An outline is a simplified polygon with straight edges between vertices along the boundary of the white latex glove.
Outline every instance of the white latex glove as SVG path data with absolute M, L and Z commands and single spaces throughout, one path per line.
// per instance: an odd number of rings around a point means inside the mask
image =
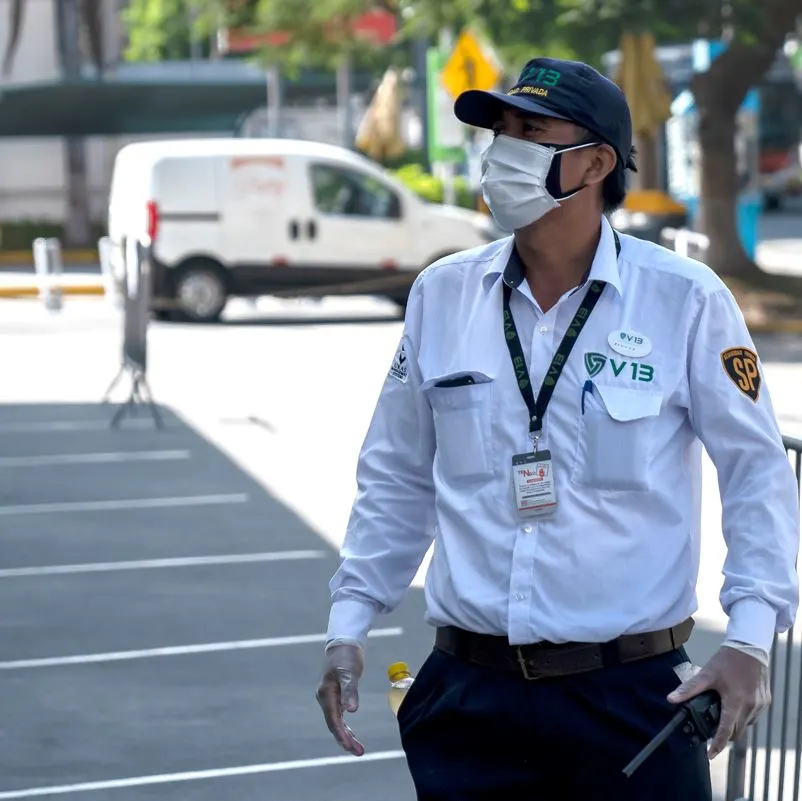
M 347 751 L 357 756 L 362 756 L 366 751 L 344 720 L 344 711 L 355 713 L 359 707 L 358 682 L 364 667 L 364 653 L 360 646 L 353 644 L 335 644 L 327 648 L 321 677 L 316 696 L 323 712 L 327 727 L 341 746 Z

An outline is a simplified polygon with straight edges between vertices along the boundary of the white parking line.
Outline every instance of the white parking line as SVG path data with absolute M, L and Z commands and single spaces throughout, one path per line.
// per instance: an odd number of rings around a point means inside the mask
M 264 562 L 293 561 L 320 559 L 326 557 L 326 552 L 311 550 L 288 551 L 236 554 L 195 557 L 164 558 L 160 559 L 40 566 L 0 569 L 0 578 L 32 577 L 103 572 L 216 565 L 240 564 Z
M 383 761 L 403 758 L 406 754 L 401 750 L 365 753 L 362 757 L 344 756 L 315 758 L 217 769 L 203 770 L 169 774 L 153 775 L 67 785 L 34 788 L 23 790 L 0 792 L 0 801 L 59 795 L 153 785 L 260 774 L 285 771 Z
M 32 422 L 4 423 L 0 424 L 0 433 L 48 433 L 78 431 L 105 430 L 110 428 L 111 414 L 108 420 L 44 421 Z M 152 420 L 135 418 L 125 421 L 125 428 L 152 428 L 153 424 Z
M 246 493 L 233 493 L 231 494 L 155 498 L 98 501 L 0 506 L 0 516 L 58 513 L 108 511 L 114 510 L 147 509 L 244 503 L 250 499 Z
M 147 649 L 45 658 L 29 659 L 0 662 L 0 670 L 15 670 L 32 668 L 99 663 L 159 657 L 206 653 L 319 643 L 325 643 L 327 634 L 300 635 L 248 640 L 208 643 Z M 373 630 L 367 635 L 372 638 L 393 637 L 403 635 L 403 629 L 398 627 Z
M 132 451 L 73 454 L 62 454 L 10 457 L 0 457 L 0 468 L 11 468 L 87 464 L 107 464 L 129 462 L 160 461 L 187 460 L 191 453 L 187 450 L 157 450 L 155 451 Z

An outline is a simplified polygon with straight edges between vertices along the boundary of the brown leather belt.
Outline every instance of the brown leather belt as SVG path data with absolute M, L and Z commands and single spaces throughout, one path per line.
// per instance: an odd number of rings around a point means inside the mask
M 692 617 L 673 627 L 653 632 L 623 636 L 606 643 L 576 643 L 554 644 L 545 642 L 512 647 L 506 637 L 477 634 L 454 627 L 438 627 L 436 633 L 435 646 L 446 653 L 479 666 L 522 674 L 526 680 L 550 678 L 586 672 L 617 664 L 632 662 L 678 649 L 689 639 L 694 623 Z

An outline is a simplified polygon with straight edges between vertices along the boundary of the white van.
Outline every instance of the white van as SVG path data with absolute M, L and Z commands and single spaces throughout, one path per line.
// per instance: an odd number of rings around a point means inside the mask
M 442 256 L 489 242 L 503 235 L 487 215 L 455 207 L 426 203 L 377 164 L 347 149 L 309 141 L 233 138 L 160 141 L 132 144 L 121 149 L 116 157 L 109 202 L 109 228 L 115 271 L 122 269 L 122 255 L 128 238 L 150 237 L 153 252 L 152 303 L 156 315 L 209 322 L 219 317 L 229 297 L 269 295 L 280 290 L 301 290 L 371 280 L 374 285 L 347 294 L 386 295 L 403 306 L 416 273 Z M 390 289 L 376 288 L 376 280 L 393 272 L 397 279 Z

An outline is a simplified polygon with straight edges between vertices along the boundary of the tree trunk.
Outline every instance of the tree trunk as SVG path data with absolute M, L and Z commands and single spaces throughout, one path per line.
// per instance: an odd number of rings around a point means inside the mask
M 692 87 L 699 116 L 700 172 L 700 218 L 702 230 L 710 239 L 709 265 L 719 274 L 764 282 L 766 276 L 744 251 L 739 240 L 736 221 L 737 184 L 735 150 L 735 127 L 738 110 L 749 89 L 757 83 L 771 66 L 788 32 L 793 29 L 796 18 L 802 11 L 802 0 L 764 0 L 761 25 L 750 31 L 753 37 L 752 42 L 734 41 L 713 62 L 707 71 L 693 76 Z
M 88 247 L 91 243 L 91 218 L 87 169 L 86 143 L 84 137 L 69 137 L 64 140 L 64 174 L 66 193 L 64 231 L 65 245 L 69 247 Z M 78 80 L 81 76 L 80 22 L 78 0 L 55 0 L 62 70 L 66 80 Z
M 70 247 L 89 247 L 92 243 L 92 236 L 87 169 L 87 159 L 85 141 L 83 137 L 67 137 L 64 142 L 66 193 L 66 214 L 64 226 L 65 246 Z
M 638 185 L 641 190 L 649 190 L 661 188 L 661 177 L 659 171 L 658 142 L 656 137 L 638 133 L 636 137 L 636 144 L 638 152 L 638 170 L 637 174 Z
M 697 97 L 697 108 L 699 116 L 699 142 L 701 151 L 700 178 L 700 216 L 701 230 L 709 236 L 710 246 L 706 261 L 717 274 L 751 279 L 758 278 L 761 274 L 759 267 L 751 260 L 741 245 L 736 220 L 736 204 L 738 191 L 735 164 L 735 134 L 736 116 L 729 103 L 721 102 L 721 92 L 727 90 L 723 87 L 716 87 L 713 82 L 709 93 Z

